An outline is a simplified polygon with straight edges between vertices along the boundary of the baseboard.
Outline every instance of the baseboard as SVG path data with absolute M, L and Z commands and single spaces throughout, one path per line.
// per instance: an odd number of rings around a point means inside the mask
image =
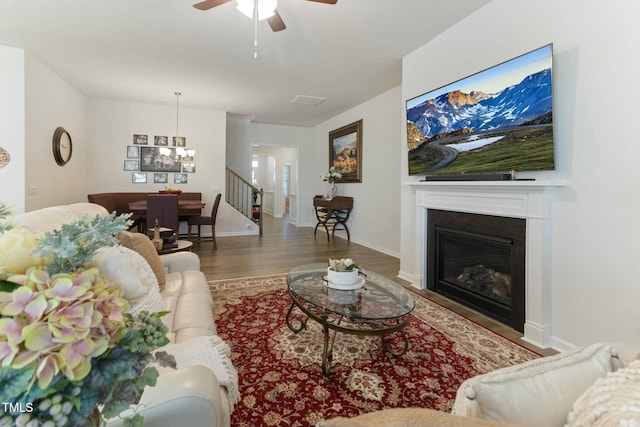
M 398 273 L 397 277 L 401 279 L 410 283 L 411 283 L 411 286 L 417 289 L 420 289 L 420 282 L 419 278 L 412 274 L 400 270 Z
M 239 236 L 248 236 L 259 235 L 259 230 L 247 230 L 249 231 L 244 231 L 224 232 L 216 232 L 216 237 Z
M 355 243 L 384 254 L 391 256 L 395 258 L 400 259 L 400 253 L 395 251 L 390 250 L 368 242 L 356 239 L 351 239 L 351 241 Z

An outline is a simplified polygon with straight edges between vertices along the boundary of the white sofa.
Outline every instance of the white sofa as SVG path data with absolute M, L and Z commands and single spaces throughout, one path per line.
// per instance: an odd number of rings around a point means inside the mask
M 227 392 L 211 369 L 203 366 L 194 365 L 181 367 L 177 369 L 159 368 L 160 374 L 156 387 L 146 387 L 138 411 L 144 418 L 146 426 L 163 427 L 190 426 L 199 427 L 229 427 L 232 408 Z M 171 312 L 162 319 L 170 330 L 169 337 L 173 343 L 180 344 L 201 337 L 215 336 L 216 330 L 213 318 L 213 303 L 205 276 L 200 270 L 200 261 L 196 254 L 189 252 L 179 252 L 158 256 L 152 245 L 140 250 L 136 245 L 143 247 L 149 240 L 146 236 L 131 234 L 121 241 L 139 253 L 148 261 L 162 288 L 160 295 L 164 309 Z M 63 224 L 85 215 L 92 217 L 109 214 L 102 206 L 88 203 L 77 203 L 68 205 L 51 207 L 16 215 L 13 221 L 15 226 L 28 228 L 35 233 L 47 232 L 58 228 Z M 122 419 L 109 421 L 109 427 L 122 425 Z
M 640 427 L 640 362 L 637 348 L 619 343 L 613 344 L 599 343 L 497 370 L 465 380 L 458 389 L 452 413 L 447 413 L 418 408 L 384 410 L 350 418 L 336 418 L 318 423 L 316 427 L 459 427 L 463 426 L 490 427 Z

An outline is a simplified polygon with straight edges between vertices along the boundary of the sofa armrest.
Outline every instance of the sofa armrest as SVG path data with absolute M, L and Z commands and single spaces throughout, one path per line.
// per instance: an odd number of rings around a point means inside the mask
M 620 367 L 617 353 L 611 346 L 604 344 L 594 344 L 567 352 L 532 360 L 521 364 L 503 368 L 465 380 L 457 391 L 452 413 L 460 415 L 522 424 L 529 427 L 552 426 L 560 426 L 564 424 L 575 400 L 598 379 Z
M 176 252 L 160 255 L 160 259 L 165 267 L 165 271 L 169 273 L 188 270 L 200 270 L 200 260 L 197 254 L 190 252 L 186 252 Z
M 189 366 L 173 370 L 158 368 L 161 373 L 155 387 L 146 387 L 136 412 L 144 417 L 145 425 L 157 427 L 196 426 L 230 427 L 230 406 L 226 395 L 213 372 L 204 366 Z M 117 427 L 122 425 L 124 419 L 113 419 L 108 422 L 108 427 Z M 126 411 L 121 415 L 125 417 L 133 415 L 133 411 Z

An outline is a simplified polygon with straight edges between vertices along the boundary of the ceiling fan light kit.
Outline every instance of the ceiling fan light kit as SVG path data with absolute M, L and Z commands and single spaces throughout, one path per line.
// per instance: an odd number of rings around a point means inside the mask
M 254 21 L 254 59 L 257 59 L 257 21 L 267 19 L 272 31 L 277 32 L 284 30 L 286 27 L 277 10 L 277 0 L 235 0 L 236 6 L 241 13 Z M 204 0 L 193 5 L 196 9 L 204 11 L 232 1 L 233 0 Z M 312 2 L 328 4 L 336 4 L 338 0 L 306 0 Z
M 254 12 L 257 4 L 258 16 L 258 20 L 268 19 L 269 24 L 274 32 L 280 31 L 286 28 L 277 10 L 277 0 L 235 0 L 236 6 L 239 11 L 251 19 L 255 19 Z M 202 0 L 192 6 L 198 10 L 205 11 L 230 2 L 234 0 Z M 338 0 L 306 0 L 310 2 L 329 4 L 336 4 Z
M 257 2 L 258 20 L 262 20 L 270 17 L 274 15 L 275 10 L 277 6 L 277 0 L 236 0 L 237 5 L 237 9 L 246 16 L 252 19 L 254 18 L 254 10 Z

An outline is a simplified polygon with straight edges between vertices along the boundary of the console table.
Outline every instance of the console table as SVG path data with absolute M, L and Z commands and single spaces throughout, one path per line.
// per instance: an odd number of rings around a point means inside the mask
M 334 236 L 337 226 L 342 226 L 347 234 L 347 240 L 350 240 L 350 233 L 347 224 L 351 212 L 353 208 L 354 197 L 337 196 L 327 200 L 324 196 L 319 195 L 314 197 L 313 202 L 315 213 L 318 221 L 315 227 L 314 236 L 316 235 L 319 226 L 324 227 L 327 234 L 327 240 L 330 241 L 329 228 L 331 226 L 331 237 Z

